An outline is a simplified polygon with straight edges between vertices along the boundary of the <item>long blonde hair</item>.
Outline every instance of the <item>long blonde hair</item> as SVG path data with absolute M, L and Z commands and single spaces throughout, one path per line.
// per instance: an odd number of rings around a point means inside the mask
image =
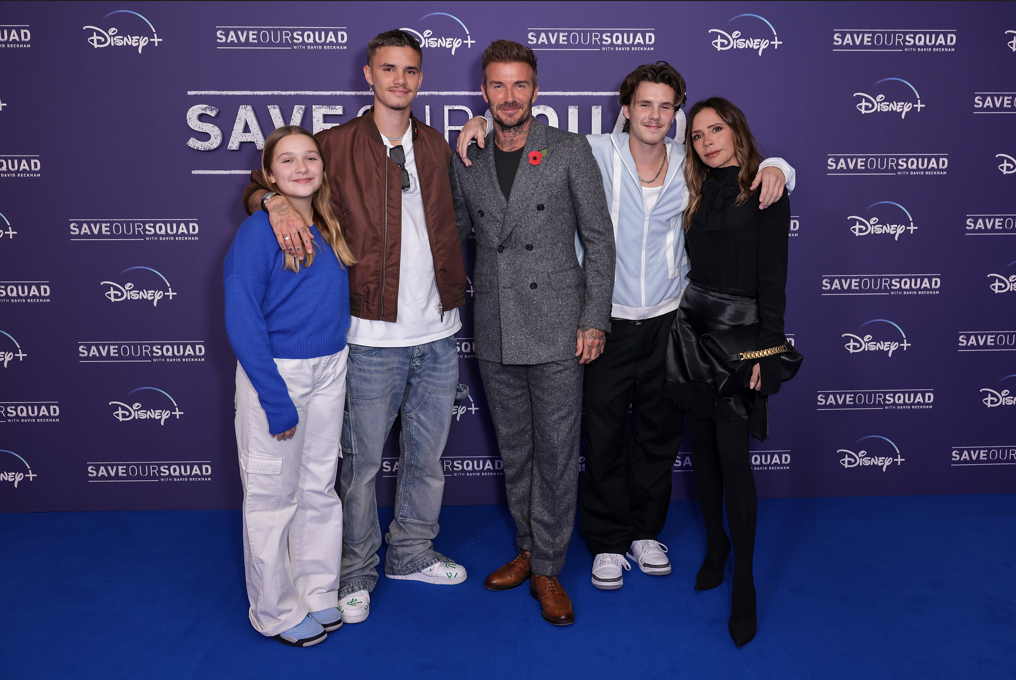
M 313 212 L 313 222 L 338 257 L 347 267 L 353 265 L 356 261 L 346 242 L 337 218 L 332 208 L 328 176 L 326 171 L 322 167 L 322 184 L 315 194 L 312 202 Z M 278 187 L 270 178 L 271 164 L 275 148 L 281 139 L 294 134 L 304 135 L 312 140 L 319 156 L 323 158 L 321 148 L 315 137 L 303 127 L 290 125 L 277 128 L 266 139 L 262 156 L 262 171 L 264 179 L 270 187 L 271 191 L 281 193 Z M 287 252 L 285 259 L 285 267 L 296 273 L 300 270 L 301 262 Z M 315 250 L 310 247 L 301 266 L 309 267 L 314 262 Z
M 737 206 L 743 205 L 753 194 L 750 187 L 753 180 L 763 159 L 758 149 L 759 145 L 752 134 L 742 111 L 728 100 L 719 96 L 695 103 L 688 114 L 685 136 L 686 157 L 685 172 L 686 185 L 689 192 L 689 202 L 684 212 L 683 223 L 685 232 L 690 228 L 701 205 L 702 199 L 701 187 L 708 175 L 710 169 L 699 157 L 693 148 L 692 131 L 696 114 L 707 108 L 713 109 L 725 124 L 730 128 L 735 146 L 735 158 L 739 167 L 738 178 L 738 185 L 740 192 L 735 202 Z

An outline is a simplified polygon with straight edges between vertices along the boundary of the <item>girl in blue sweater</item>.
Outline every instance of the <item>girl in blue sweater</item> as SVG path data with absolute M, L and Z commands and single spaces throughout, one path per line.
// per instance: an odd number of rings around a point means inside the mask
M 330 204 L 329 187 L 318 143 L 308 131 L 295 125 L 276 129 L 265 142 L 261 167 L 274 192 L 286 197 L 312 231 L 317 252 L 308 252 L 303 264 L 280 250 L 265 212 L 255 213 L 241 225 L 224 263 L 226 330 L 237 358 L 235 426 L 244 496 L 243 517 L 244 556 L 250 620 L 256 630 L 285 644 L 301 647 L 317 644 L 342 625 L 337 607 L 342 545 L 342 508 L 335 487 L 345 395 L 346 335 L 350 323 L 348 267 L 354 263 Z

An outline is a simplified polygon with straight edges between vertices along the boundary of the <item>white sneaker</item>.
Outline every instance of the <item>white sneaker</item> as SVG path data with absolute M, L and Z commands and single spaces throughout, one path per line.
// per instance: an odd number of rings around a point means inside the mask
M 343 623 L 348 624 L 353 624 L 362 622 L 368 618 L 369 612 L 370 594 L 365 590 L 361 590 L 352 593 L 341 599 L 338 608 L 341 614 Z
M 612 590 L 621 588 L 623 584 L 623 571 L 632 569 L 629 563 L 621 554 L 601 553 L 594 557 L 592 569 L 592 584 L 597 588 L 603 590 Z
M 438 562 L 420 571 L 411 574 L 401 575 L 386 574 L 389 578 L 397 580 L 413 580 L 438 585 L 452 585 L 464 582 L 467 578 L 467 573 L 464 567 L 454 562 Z
M 648 539 L 633 541 L 626 556 L 636 561 L 640 569 L 645 573 L 651 575 L 666 575 L 671 573 L 671 564 L 665 554 L 668 550 L 666 546 L 654 540 Z

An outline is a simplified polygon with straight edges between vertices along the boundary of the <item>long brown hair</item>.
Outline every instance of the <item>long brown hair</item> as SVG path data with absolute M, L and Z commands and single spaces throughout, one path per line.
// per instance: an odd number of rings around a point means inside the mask
M 713 109 L 725 124 L 730 128 L 735 146 L 735 159 L 739 167 L 738 178 L 739 194 L 735 202 L 740 207 L 755 193 L 749 189 L 763 159 L 759 151 L 760 146 L 752 134 L 743 112 L 726 98 L 714 97 L 695 103 L 690 110 L 685 135 L 686 158 L 685 171 L 685 179 L 689 194 L 689 202 L 684 212 L 683 222 L 685 231 L 690 228 L 701 205 L 702 199 L 701 187 L 710 170 L 694 150 L 692 140 L 692 133 L 695 117 L 704 109 Z
M 330 190 L 327 173 L 322 166 L 322 183 L 312 200 L 313 222 L 338 257 L 347 267 L 353 265 L 356 261 L 347 245 L 337 218 L 331 206 Z M 303 127 L 290 125 L 277 128 L 266 139 L 262 156 L 262 171 L 264 179 L 272 191 L 281 193 L 278 187 L 269 177 L 274 150 L 281 139 L 294 134 L 304 135 L 312 140 L 319 156 L 323 158 L 321 148 L 315 137 Z M 286 253 L 284 266 L 297 273 L 302 263 L 291 255 Z M 301 266 L 309 267 L 314 262 L 315 250 L 309 247 Z

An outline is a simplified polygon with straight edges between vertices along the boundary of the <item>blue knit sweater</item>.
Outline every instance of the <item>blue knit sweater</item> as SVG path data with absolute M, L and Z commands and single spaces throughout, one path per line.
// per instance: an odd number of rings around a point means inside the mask
M 279 248 L 266 213 L 258 211 L 241 225 L 224 262 L 225 312 L 227 333 L 235 354 L 258 394 L 260 404 L 266 412 L 271 435 L 285 432 L 298 424 L 298 412 L 273 359 L 306 359 L 330 355 L 344 350 L 350 321 L 348 271 L 315 227 L 310 227 L 319 250 L 311 267 L 302 267 L 298 274 L 284 268 L 284 254 Z

